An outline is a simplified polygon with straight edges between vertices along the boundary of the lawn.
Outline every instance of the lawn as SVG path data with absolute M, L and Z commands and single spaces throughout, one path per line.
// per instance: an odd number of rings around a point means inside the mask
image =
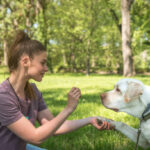
M 117 81 L 124 77 L 117 75 L 95 75 L 87 76 L 80 74 L 46 74 L 41 83 L 36 82 L 36 84 L 43 94 L 45 101 L 52 113 L 56 116 L 59 112 L 63 110 L 66 105 L 67 101 L 67 94 L 71 88 L 71 87 L 75 86 L 80 88 L 82 93 L 82 97 L 81 97 L 77 108 L 71 115 L 68 119 L 70 120 L 77 119 L 85 118 L 91 116 L 103 116 L 117 121 L 121 121 L 133 127 L 137 128 L 139 123 L 138 119 L 136 119 L 124 113 L 117 113 L 107 109 L 101 104 L 99 95 L 103 92 L 112 89 L 114 85 Z M 132 150 L 135 148 L 135 144 L 130 140 L 120 133 L 116 131 L 99 131 L 89 125 L 71 133 L 63 135 L 52 137 L 45 141 L 41 146 L 50 150 Z M 5 67 L 0 67 L 0 83 L 9 76 Z M 150 76 L 135 76 L 134 78 L 138 79 L 144 82 L 145 84 L 150 85 Z M 143 150 L 140 147 L 139 150 Z

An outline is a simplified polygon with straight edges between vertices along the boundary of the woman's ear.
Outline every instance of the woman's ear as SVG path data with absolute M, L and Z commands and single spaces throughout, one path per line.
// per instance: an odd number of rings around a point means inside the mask
M 143 90 L 142 86 L 138 83 L 134 82 L 130 82 L 128 85 L 127 89 L 125 93 L 124 100 L 126 102 L 128 102 L 137 98 L 141 95 L 142 95 L 143 91 Z
M 27 67 L 29 67 L 31 62 L 29 56 L 25 55 L 23 56 L 22 56 L 20 61 L 22 66 Z

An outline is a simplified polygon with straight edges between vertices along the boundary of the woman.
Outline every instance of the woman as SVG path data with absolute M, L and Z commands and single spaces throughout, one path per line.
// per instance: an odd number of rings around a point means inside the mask
M 48 70 L 46 63 L 47 59 L 46 49 L 39 41 L 30 39 L 27 34 L 22 31 L 19 31 L 12 45 L 9 50 L 8 57 L 8 64 L 10 75 L 8 79 L 3 82 L 0 86 L 0 141 L 1 149 L 6 150 L 21 150 L 42 149 L 25 143 L 41 144 L 44 140 L 51 136 L 70 132 L 86 125 L 90 124 L 101 130 L 105 129 L 109 129 L 109 123 L 103 122 L 101 126 L 97 125 L 96 117 L 91 117 L 83 119 L 77 120 L 66 120 L 69 115 L 74 111 L 77 106 L 81 93 L 79 89 L 75 87 L 71 89 L 68 95 L 68 101 L 67 105 L 62 112 L 60 112 L 55 118 L 52 114 L 48 109 L 44 101 L 40 92 L 37 88 L 35 84 L 30 84 L 28 80 L 32 79 L 36 81 L 41 81 L 44 75 Z M 35 128 L 34 124 L 37 119 L 41 126 L 37 128 Z

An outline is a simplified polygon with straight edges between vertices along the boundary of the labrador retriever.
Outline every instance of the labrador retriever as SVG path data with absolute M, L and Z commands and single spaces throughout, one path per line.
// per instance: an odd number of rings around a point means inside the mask
M 150 87 L 145 85 L 140 81 L 135 79 L 120 79 L 122 80 L 118 81 L 113 90 L 107 92 L 100 95 L 102 104 L 107 108 L 113 110 L 117 112 L 124 112 L 129 114 L 140 119 L 141 119 L 142 115 L 147 106 L 150 102 Z M 115 129 L 119 131 L 129 138 L 133 141 L 135 142 L 137 141 L 138 129 L 136 129 L 127 125 L 127 124 L 121 122 L 117 122 L 112 120 L 109 120 L 111 124 L 115 126 Z M 138 145 L 146 149 L 147 148 L 150 146 L 150 119 L 146 120 L 143 120 L 141 123 L 141 133 L 139 139 Z

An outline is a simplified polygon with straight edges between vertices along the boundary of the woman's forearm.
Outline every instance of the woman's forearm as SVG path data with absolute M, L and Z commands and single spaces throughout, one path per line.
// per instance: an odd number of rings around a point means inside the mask
M 48 121 L 41 126 L 36 129 L 36 135 L 35 139 L 40 143 L 44 140 L 50 136 L 54 135 L 54 134 L 56 131 L 72 112 L 68 109 L 64 109 L 59 115 L 56 115 L 58 116 L 52 119 L 53 120 Z
M 63 134 L 74 131 L 75 130 L 91 123 L 91 121 L 92 117 L 87 117 L 89 118 L 86 118 L 78 120 L 68 120 L 63 123 L 60 127 L 54 134 L 55 135 Z

